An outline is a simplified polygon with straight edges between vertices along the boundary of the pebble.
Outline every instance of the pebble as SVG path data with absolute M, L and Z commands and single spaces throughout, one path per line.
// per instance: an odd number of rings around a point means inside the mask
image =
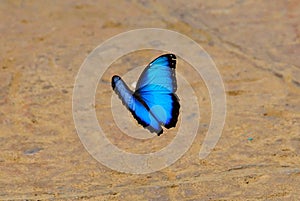
M 25 150 L 23 153 L 26 155 L 32 155 L 38 152 L 44 148 L 36 147 L 34 148 Z

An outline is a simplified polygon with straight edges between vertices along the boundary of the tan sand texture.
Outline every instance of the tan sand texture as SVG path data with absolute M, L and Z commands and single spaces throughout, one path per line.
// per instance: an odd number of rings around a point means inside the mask
M 300 9 L 299 1 L 254 1 L 250 0 L 198 1 L 51 1 L 14 0 L 16 1 L 0 1 L 0 144 L 0 200 L 263 200 L 299 200 L 300 196 Z M 195 92 L 198 99 L 201 116 L 196 138 L 190 149 L 174 164 L 157 172 L 139 175 L 122 173 L 106 167 L 93 158 L 83 146 L 77 134 L 72 114 L 72 95 L 76 76 L 82 63 L 94 48 L 113 36 L 130 30 L 149 27 L 163 28 L 179 32 L 189 37 L 201 45 L 213 59 L 223 79 L 227 98 L 226 120 L 222 135 L 216 146 L 206 159 L 199 159 L 199 152 L 210 122 L 211 112 L 209 94 L 204 82 L 186 62 L 178 58 L 177 72 L 185 77 Z M 159 150 L 172 141 L 178 128 L 168 130 L 161 136 L 145 140 L 135 139 L 123 134 L 114 123 L 111 110 L 111 98 L 113 94 L 110 84 L 112 74 L 124 74 L 137 66 L 145 65 L 162 52 L 147 50 L 132 53 L 118 60 L 109 67 L 100 81 L 96 93 L 95 108 L 98 120 L 112 143 L 126 151 L 136 153 L 147 153 Z M 183 95 L 184 89 L 178 87 L 178 93 Z M 129 114 L 127 120 L 135 123 Z M 137 129 L 144 129 L 136 124 Z

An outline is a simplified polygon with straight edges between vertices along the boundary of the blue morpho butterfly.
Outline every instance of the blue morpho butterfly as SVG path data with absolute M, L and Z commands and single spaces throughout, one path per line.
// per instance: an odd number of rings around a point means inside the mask
M 166 54 L 160 56 L 151 62 L 143 71 L 137 83 L 135 92 L 131 90 L 119 76 L 115 75 L 112 78 L 112 87 L 123 103 L 132 114 L 139 124 L 146 128 L 151 132 L 155 132 L 158 136 L 164 132 L 161 126 L 163 126 L 168 129 L 172 127 L 175 127 L 178 120 L 179 110 L 180 108 L 179 99 L 175 93 L 177 89 L 177 85 L 175 72 L 176 62 L 176 56 L 173 54 Z

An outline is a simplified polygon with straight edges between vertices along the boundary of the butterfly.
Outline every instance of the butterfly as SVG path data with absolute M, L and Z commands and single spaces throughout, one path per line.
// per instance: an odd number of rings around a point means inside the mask
M 163 132 L 162 126 L 168 129 L 172 127 L 175 127 L 178 120 L 180 106 L 178 97 L 175 93 L 177 89 L 177 84 L 175 72 L 176 64 L 176 56 L 173 54 L 166 54 L 158 57 L 151 62 L 144 70 L 140 76 L 136 86 L 136 90 L 132 91 L 120 77 L 115 74 L 112 78 L 112 88 L 122 101 L 122 102 L 131 113 L 138 123 L 151 132 L 155 132 L 159 137 Z

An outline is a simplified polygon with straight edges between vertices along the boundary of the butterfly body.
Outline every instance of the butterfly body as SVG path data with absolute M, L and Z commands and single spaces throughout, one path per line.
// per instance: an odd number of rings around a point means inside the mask
M 151 131 L 156 133 L 159 135 L 163 133 L 162 125 L 166 128 L 175 127 L 178 119 L 180 105 L 179 103 L 179 99 L 175 93 L 177 89 L 177 85 L 175 73 L 176 61 L 175 55 L 171 54 L 166 54 L 157 58 L 147 66 L 141 75 L 137 83 L 136 90 L 133 92 L 120 77 L 116 75 L 112 77 L 112 87 L 127 108 L 132 114 L 139 124 Z

